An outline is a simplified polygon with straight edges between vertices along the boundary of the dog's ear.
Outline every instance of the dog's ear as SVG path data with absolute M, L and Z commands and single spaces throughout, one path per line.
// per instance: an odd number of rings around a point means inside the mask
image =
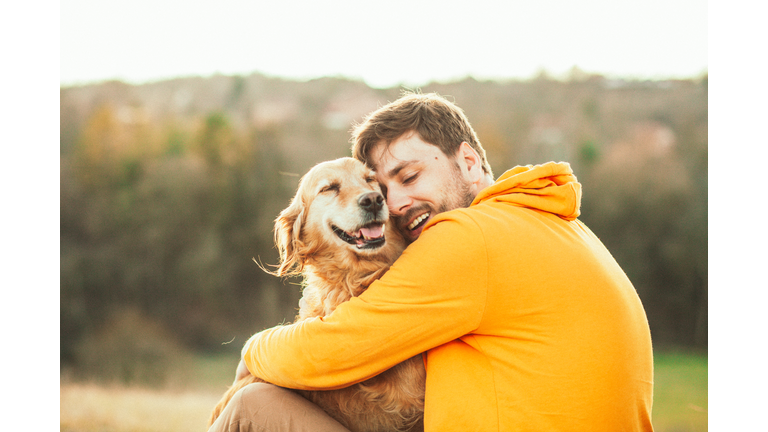
M 299 237 L 305 214 L 305 206 L 299 193 L 293 199 L 290 205 L 280 213 L 275 223 L 275 232 L 274 237 L 276 245 L 280 254 L 280 262 L 278 268 L 274 274 L 278 276 L 288 276 L 299 274 L 303 269 L 303 261 L 301 257 L 302 242 Z

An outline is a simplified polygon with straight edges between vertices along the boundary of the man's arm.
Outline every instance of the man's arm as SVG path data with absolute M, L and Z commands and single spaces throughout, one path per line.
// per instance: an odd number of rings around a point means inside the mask
M 436 218 L 437 223 L 424 231 L 419 240 L 412 244 L 381 280 L 377 281 L 362 295 L 342 304 L 330 316 L 305 320 L 291 325 L 275 327 L 254 335 L 243 348 L 243 360 L 253 374 L 280 386 L 312 390 L 341 388 L 368 379 L 413 356 L 474 331 L 480 323 L 484 311 L 487 292 L 487 265 L 484 239 L 478 226 L 464 213 L 450 212 L 451 217 Z

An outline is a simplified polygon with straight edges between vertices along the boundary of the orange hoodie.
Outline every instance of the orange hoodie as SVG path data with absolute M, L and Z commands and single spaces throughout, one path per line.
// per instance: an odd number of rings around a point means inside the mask
M 254 374 L 276 384 L 290 388 L 319 389 L 339 388 L 367 379 L 416 354 L 426 351 L 425 431 L 651 431 L 653 372 L 650 334 L 644 310 L 630 281 L 598 238 L 578 220 L 581 190 L 567 163 L 550 163 L 509 169 L 495 184 L 482 191 L 470 207 L 436 215 L 385 276 L 359 297 L 339 306 L 332 315 L 266 330 L 250 338 L 243 350 L 244 361 Z

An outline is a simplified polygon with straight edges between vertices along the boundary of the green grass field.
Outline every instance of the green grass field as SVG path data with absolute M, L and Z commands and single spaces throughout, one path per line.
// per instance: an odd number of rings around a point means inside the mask
M 192 380 L 182 383 L 177 381 L 166 389 L 151 389 L 139 387 L 110 386 L 62 381 L 60 388 L 60 431 L 65 432 L 149 432 L 204 431 L 209 413 L 232 378 L 237 360 L 229 357 L 196 359 L 191 367 L 195 370 Z M 694 354 L 679 352 L 655 353 L 655 383 L 653 421 L 656 432 L 700 432 L 708 430 L 708 362 L 706 354 Z
M 708 430 L 708 359 L 706 354 L 696 354 L 679 352 L 655 353 L 655 385 L 653 411 L 653 424 L 656 432 L 699 432 Z

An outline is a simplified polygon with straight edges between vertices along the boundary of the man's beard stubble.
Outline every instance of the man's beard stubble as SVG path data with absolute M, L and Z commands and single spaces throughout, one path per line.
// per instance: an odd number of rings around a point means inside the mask
M 454 163 L 453 169 L 450 178 L 452 184 L 442 189 L 438 208 L 436 209 L 428 203 L 410 209 L 403 215 L 396 218 L 396 226 L 401 232 L 408 229 L 403 225 L 418 215 L 428 211 L 432 217 L 440 213 L 456 209 L 469 207 L 473 201 L 475 197 L 471 192 L 469 183 L 463 180 L 458 164 Z M 409 237 L 406 233 L 404 238 L 408 239 Z

